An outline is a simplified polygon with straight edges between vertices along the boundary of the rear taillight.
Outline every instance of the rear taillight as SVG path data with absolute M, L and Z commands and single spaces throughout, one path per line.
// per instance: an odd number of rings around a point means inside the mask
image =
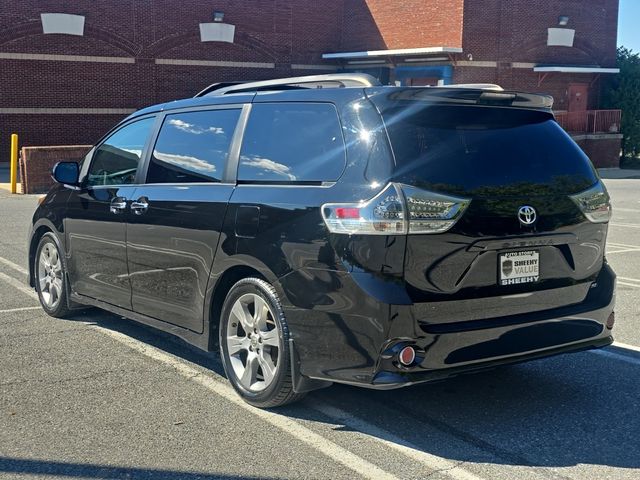
M 322 206 L 323 219 L 332 233 L 388 235 L 412 233 L 428 234 L 446 232 L 455 224 L 469 204 L 469 200 L 451 196 L 434 193 L 403 184 L 390 183 L 385 189 L 370 200 L 358 203 L 340 204 L 326 204 Z
M 611 207 L 609 195 L 603 183 L 600 180 L 596 185 L 584 191 L 570 197 L 578 206 L 590 222 L 595 223 L 604 223 L 609 221 L 611 217 Z
M 423 190 L 407 185 L 400 185 L 406 199 L 409 224 L 408 229 L 409 233 L 441 233 L 447 231 L 455 224 L 469 204 L 470 200 L 462 198 L 439 194 Z
M 401 191 L 397 185 L 389 184 L 383 191 L 370 200 L 354 204 L 326 204 L 322 206 L 322 214 L 325 222 L 330 231 L 334 233 L 353 234 L 378 234 L 385 235 L 406 233 L 405 213 L 404 202 Z

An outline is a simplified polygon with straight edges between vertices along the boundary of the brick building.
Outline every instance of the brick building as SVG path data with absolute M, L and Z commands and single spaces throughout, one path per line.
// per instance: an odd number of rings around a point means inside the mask
M 385 82 L 412 85 L 459 83 L 497 83 L 506 88 L 553 94 L 559 120 L 599 163 L 615 162 L 619 148 L 619 112 L 598 110 L 601 82 L 615 71 L 618 0 L 339 0 L 75 0 L 22 0 L 16 3 L 3 0 L 0 15 L 0 161 L 7 158 L 9 133 L 16 131 L 21 135 L 21 145 L 91 144 L 119 119 L 141 106 L 191 96 L 210 83 L 229 80 L 249 80 L 340 71 L 367 71 Z

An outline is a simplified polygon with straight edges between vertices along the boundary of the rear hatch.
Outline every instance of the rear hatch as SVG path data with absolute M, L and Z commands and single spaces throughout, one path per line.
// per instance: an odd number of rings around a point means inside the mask
M 391 180 L 403 189 L 412 222 L 415 207 L 419 219 L 421 209 L 431 216 L 433 206 L 449 197 L 460 205 L 460 211 L 446 231 L 408 230 L 404 275 L 408 291 L 422 318 L 429 323 L 454 322 L 511 315 L 555 308 L 582 302 L 602 266 L 609 208 L 608 197 L 588 158 L 555 121 L 550 110 L 513 107 L 509 101 L 487 102 L 448 103 L 422 99 L 413 88 L 410 94 L 370 94 L 371 98 L 383 117 L 395 159 L 395 171 Z

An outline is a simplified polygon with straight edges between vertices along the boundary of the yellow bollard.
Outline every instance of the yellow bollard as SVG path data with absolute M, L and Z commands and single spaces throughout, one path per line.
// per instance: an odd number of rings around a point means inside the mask
M 18 134 L 11 134 L 11 146 L 10 169 L 10 177 L 11 193 L 13 194 L 17 193 L 17 179 L 18 157 Z

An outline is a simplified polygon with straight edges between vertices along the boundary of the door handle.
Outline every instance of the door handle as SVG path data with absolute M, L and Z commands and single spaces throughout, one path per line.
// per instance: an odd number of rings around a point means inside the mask
M 126 208 L 127 204 L 126 199 L 125 199 L 121 197 L 116 197 L 111 201 L 110 206 L 110 213 L 117 214 L 122 213 Z
M 131 205 L 131 209 L 135 215 L 140 215 L 144 214 L 147 210 L 149 206 L 147 200 L 147 198 L 143 197 L 142 197 L 137 200 L 132 202 Z

